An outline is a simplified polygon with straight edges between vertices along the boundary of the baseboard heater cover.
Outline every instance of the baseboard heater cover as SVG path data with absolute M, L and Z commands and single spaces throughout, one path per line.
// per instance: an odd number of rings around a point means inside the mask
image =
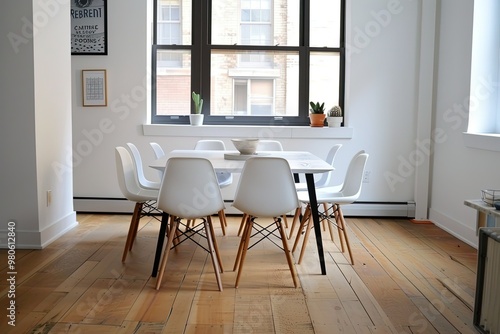
M 415 218 L 415 203 L 410 201 L 408 202 L 357 202 L 343 207 L 344 216 L 377 217 L 400 217 Z M 77 212 L 115 213 L 133 213 L 134 203 L 122 198 L 108 198 L 86 197 L 74 197 L 74 210 Z M 241 212 L 234 208 L 231 200 L 226 200 L 226 214 L 240 214 Z

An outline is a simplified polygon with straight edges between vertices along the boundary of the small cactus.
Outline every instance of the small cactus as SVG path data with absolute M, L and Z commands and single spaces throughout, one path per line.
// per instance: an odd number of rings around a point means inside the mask
M 193 91 L 192 94 L 192 98 L 194 102 L 195 110 L 194 114 L 200 114 L 202 110 L 203 103 L 203 99 L 200 96 L 200 94 L 198 94 Z
M 328 115 L 330 117 L 341 117 L 342 115 L 342 110 L 340 106 L 336 105 L 329 110 Z

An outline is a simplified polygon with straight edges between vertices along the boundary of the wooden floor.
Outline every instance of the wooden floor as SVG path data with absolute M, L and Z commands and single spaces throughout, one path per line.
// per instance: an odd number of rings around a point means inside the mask
M 310 241 L 303 264 L 296 266 L 300 282 L 299 288 L 294 288 L 283 252 L 269 242 L 263 242 L 249 250 L 242 278 L 238 289 L 233 288 L 236 276 L 232 269 L 239 239 L 236 235 L 240 217 L 229 217 L 229 228 L 226 236 L 222 237 L 218 219 L 214 220 L 225 271 L 222 275 L 224 291 L 218 292 L 210 256 L 194 243 L 185 243 L 172 252 L 160 291 L 154 289 L 155 279 L 150 277 L 159 224 L 155 219 L 143 218 L 134 249 L 123 265 L 121 257 L 130 218 L 126 215 L 101 215 L 79 214 L 77 226 L 42 251 L 16 250 L 16 328 L 6 325 L 6 314 L 1 316 L 0 333 L 272 333 L 476 333 L 472 324 L 472 315 L 477 251 L 431 224 L 413 224 L 407 220 L 347 218 L 356 263 L 351 267 L 347 258 L 329 238 L 328 233 L 323 232 L 328 275 L 321 275 L 314 240 Z M 8 306 L 7 252 L 1 249 L 0 309 L 5 313 Z

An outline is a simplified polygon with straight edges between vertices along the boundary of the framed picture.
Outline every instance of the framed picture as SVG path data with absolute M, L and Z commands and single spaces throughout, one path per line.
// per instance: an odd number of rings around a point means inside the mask
M 107 106 L 107 95 L 106 70 L 102 69 L 95 69 L 93 70 L 82 70 L 82 78 L 83 100 L 83 106 L 87 107 L 102 106 Z
M 71 55 L 107 55 L 107 0 L 71 0 Z

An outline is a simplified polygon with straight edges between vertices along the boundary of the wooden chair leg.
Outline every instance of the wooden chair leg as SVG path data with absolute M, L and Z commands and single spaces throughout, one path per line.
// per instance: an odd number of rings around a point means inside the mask
M 290 240 L 292 238 L 294 229 L 297 221 L 299 218 L 301 211 L 301 207 L 298 207 L 295 211 L 294 217 L 292 223 L 289 234 L 288 239 Z
M 339 212 L 339 207 L 336 205 L 335 204 L 333 208 L 334 212 L 335 220 L 337 225 L 338 235 L 339 233 L 339 238 L 341 246 L 341 251 L 344 252 L 345 252 L 344 240 L 345 240 L 343 233 L 342 223 Z
M 209 230 L 206 230 L 207 236 L 208 239 L 208 233 L 210 233 L 211 237 L 213 243 L 219 266 L 220 271 L 222 274 L 223 270 L 223 267 L 217 242 L 214 229 L 212 220 L 210 216 L 207 216 L 207 220 L 209 221 Z
M 243 230 L 246 223 L 246 221 L 248 217 L 249 216 L 245 213 L 244 212 L 240 225 L 237 235 L 237 236 L 241 236 L 240 235 Z
M 176 236 L 176 233 L 178 225 L 178 221 L 171 218 L 170 229 L 168 238 L 167 243 L 165 247 L 164 253 L 159 270 L 157 279 L 156 284 L 156 290 L 159 290 L 164 272 L 166 267 L 167 262 L 171 247 L 172 247 L 174 236 Z
M 306 229 L 302 246 L 298 262 L 296 263 L 301 264 L 305 251 L 308 241 L 310 233 L 313 227 L 313 222 L 312 215 L 310 215 Z
M 238 250 L 233 268 L 233 271 L 236 271 L 238 269 L 241 256 L 245 241 L 245 239 L 247 232 L 246 230 L 248 225 L 246 221 L 244 223 L 243 221 L 240 225 L 244 227 L 243 232 L 238 249 Z M 247 215 L 244 215 L 244 219 L 247 220 L 251 218 Z
M 340 220 L 342 223 L 342 227 L 343 233 L 346 243 L 352 266 L 353 265 L 354 265 L 353 255 L 352 254 L 350 244 L 348 238 L 346 226 L 344 217 L 341 209 L 339 205 L 338 207 L 339 215 L 340 216 Z
M 284 223 L 286 228 L 288 228 L 288 226 L 287 217 L 285 213 L 283 216 L 282 214 L 282 220 Z
M 212 239 L 213 234 L 212 232 L 213 228 L 211 218 L 207 216 L 207 220 L 204 221 L 205 232 L 207 237 L 208 248 L 210 253 L 215 274 L 217 283 L 219 288 L 219 291 L 223 291 L 222 281 L 221 281 L 219 264 L 220 262 L 220 257 L 218 253 L 217 248 L 215 245 L 215 241 L 216 240 Z
M 283 246 L 283 249 L 285 253 L 287 261 L 292 277 L 295 289 L 298 285 L 296 277 L 295 271 L 291 254 L 288 244 L 285 231 L 284 230 L 282 223 L 278 220 L 276 220 L 276 224 L 278 228 L 280 233 Z
M 239 264 L 239 266 L 236 280 L 235 284 L 235 288 L 238 288 L 238 286 L 242 271 L 245 258 L 246 258 L 246 254 L 248 250 L 249 243 L 251 234 L 253 227 L 253 221 L 250 219 L 248 219 L 245 225 L 246 225 L 246 229 L 244 239 L 244 243 Z
M 326 216 L 328 216 L 328 203 L 324 202 L 326 203 L 323 203 L 323 208 Z M 326 224 L 328 224 L 328 221 L 324 220 L 323 221 L 323 231 L 326 231 Z
M 304 214 L 300 223 L 295 241 L 292 249 L 292 253 L 294 253 L 299 242 L 301 234 L 301 232 L 304 228 L 304 226 L 306 222 L 310 217 L 311 212 L 310 211 L 310 206 L 308 205 L 305 210 Z
M 131 249 L 133 244 L 133 240 L 136 234 L 137 233 L 133 231 L 137 231 L 140 217 L 140 215 L 142 208 L 142 203 L 136 203 L 134 209 L 130 224 L 129 226 L 129 230 L 127 235 L 127 239 L 125 245 L 122 257 L 122 262 L 125 262 L 128 253 Z
M 225 226 L 227 226 L 225 214 L 224 210 L 220 210 L 218 213 L 218 215 L 220 222 L 223 235 L 224 236 L 226 235 Z

